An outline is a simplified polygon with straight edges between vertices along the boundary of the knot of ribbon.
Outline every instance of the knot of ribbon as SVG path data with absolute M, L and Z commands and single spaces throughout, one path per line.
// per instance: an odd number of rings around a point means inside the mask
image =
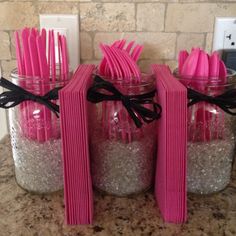
M 0 86 L 8 90 L 0 94 L 0 108 L 8 109 L 16 106 L 21 103 L 25 101 L 31 101 L 39 103 L 44 105 L 53 112 L 54 112 L 57 117 L 59 117 L 59 106 L 51 101 L 52 100 L 57 100 L 58 98 L 58 92 L 62 87 L 55 88 L 50 91 L 43 96 L 36 95 L 26 90 L 21 87 L 16 85 L 2 77 L 0 79 Z
M 221 108 L 222 110 L 231 115 L 236 115 L 236 111 L 232 111 L 232 109 L 236 109 L 236 89 L 231 89 L 220 95 L 215 96 L 211 96 L 203 94 L 190 88 L 188 88 L 188 99 L 191 101 L 188 103 L 188 107 L 195 104 L 199 102 L 207 102 L 211 104 L 213 104 Z
M 102 79 L 101 77 L 95 76 L 93 85 L 88 89 L 87 96 L 87 100 L 93 103 L 98 103 L 104 101 L 121 101 L 123 105 L 135 123 L 136 127 L 140 128 L 142 126 L 142 122 L 140 116 L 144 122 L 149 123 L 160 118 L 161 116 L 161 110 L 162 112 L 161 106 L 153 101 L 153 97 L 155 96 L 156 90 L 144 94 L 136 95 L 124 95 L 111 83 Z M 153 106 L 153 109 L 151 110 L 143 106 L 141 106 L 145 104 L 149 104 Z M 102 90 L 106 91 L 104 94 Z

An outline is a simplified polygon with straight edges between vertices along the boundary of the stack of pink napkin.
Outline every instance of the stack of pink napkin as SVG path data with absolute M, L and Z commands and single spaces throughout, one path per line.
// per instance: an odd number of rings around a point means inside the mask
M 166 222 L 178 223 L 182 223 L 186 221 L 187 215 L 186 167 L 187 159 L 186 157 L 187 153 L 187 89 L 172 75 L 167 65 L 152 65 L 152 69 L 156 77 L 156 83 L 158 94 L 158 102 L 162 107 L 162 116 L 158 123 L 158 147 L 156 171 L 155 192 L 156 199 L 163 217 Z
M 65 203 L 66 223 L 71 225 L 84 224 L 88 224 L 92 223 L 93 211 L 93 195 L 90 171 L 89 149 L 88 140 L 88 128 L 87 99 L 87 91 L 92 82 L 91 75 L 95 67 L 94 65 L 80 65 L 74 75 L 71 82 L 61 90 L 59 95 L 60 103 L 60 107 L 62 136 L 63 154 L 64 176 L 64 195 Z

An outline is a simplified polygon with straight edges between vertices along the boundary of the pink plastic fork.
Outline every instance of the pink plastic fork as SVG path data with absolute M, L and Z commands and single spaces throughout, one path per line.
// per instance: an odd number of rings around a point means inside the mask
M 113 79 L 118 79 L 122 78 L 123 74 L 122 71 L 122 67 L 121 69 L 120 64 L 117 58 L 117 55 L 114 51 L 113 53 L 112 47 L 110 47 L 106 45 L 104 45 L 108 58 L 106 59 L 111 61 L 112 62 L 110 63 L 114 65 L 113 70 L 114 75 L 115 73 L 115 78 Z M 121 113 L 119 111 L 120 109 L 121 111 L 122 107 L 119 103 L 120 102 L 114 102 L 114 106 L 112 106 L 112 112 L 118 111 L 118 115 L 118 116 L 122 124 L 122 120 Z M 125 141 L 124 131 L 122 127 L 122 139 Z M 117 138 L 117 134 L 115 134 L 115 138 Z M 117 128 L 113 129 L 116 130 L 116 129 Z M 114 133 L 116 133 L 115 131 Z
M 124 58 L 123 57 L 123 50 L 113 47 L 112 50 L 116 56 L 117 57 L 117 61 L 119 61 L 122 72 L 126 81 L 128 80 L 130 83 L 130 79 L 132 76 L 132 74 L 128 67 Z M 119 106 L 119 110 L 118 115 L 121 122 L 121 124 L 124 123 L 130 124 L 129 117 L 126 110 L 125 110 L 121 104 L 117 106 Z M 122 125 L 122 138 L 123 141 L 126 142 L 126 132 L 128 136 L 128 142 L 131 142 L 131 130 L 129 126 L 126 131 L 125 129 L 124 131 L 124 125 Z
M 125 49 L 129 54 L 131 50 L 135 42 L 136 41 L 131 41 L 127 46 Z

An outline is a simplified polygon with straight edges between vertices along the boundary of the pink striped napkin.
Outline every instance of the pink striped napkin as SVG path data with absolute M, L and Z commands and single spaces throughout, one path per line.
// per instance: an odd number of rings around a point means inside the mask
M 91 224 L 93 216 L 93 195 L 90 171 L 90 167 L 88 143 L 87 104 L 87 100 L 86 95 L 88 87 L 92 83 L 91 74 L 95 67 L 94 65 L 80 65 L 74 75 L 70 83 L 59 92 L 62 136 L 63 154 L 64 178 L 64 195 L 65 207 L 66 223 L 70 225 L 85 224 Z
M 158 101 L 162 107 L 162 116 L 158 123 L 158 147 L 156 171 L 155 192 L 156 199 L 163 217 L 166 222 L 179 223 L 185 222 L 187 218 L 187 202 L 186 179 L 187 131 L 187 90 L 182 84 L 173 77 L 167 65 L 152 65 L 152 69 L 156 77 L 158 96 Z

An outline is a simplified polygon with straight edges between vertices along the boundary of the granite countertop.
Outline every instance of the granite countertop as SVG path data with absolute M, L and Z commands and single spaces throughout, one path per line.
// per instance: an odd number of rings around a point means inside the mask
M 59 192 L 49 195 L 34 195 L 26 192 L 19 187 L 15 182 L 12 157 L 9 139 L 7 136 L 0 144 L 0 236 L 19 235 L 25 236 L 29 235 L 38 236 L 44 236 L 51 235 L 55 236 L 68 235 L 79 236 L 98 235 L 102 236 L 123 235 L 137 236 L 141 235 L 180 236 L 185 235 L 200 236 L 213 235 L 211 236 L 223 235 L 227 236 L 236 235 L 236 167 L 234 169 L 231 183 L 223 192 L 209 196 L 204 196 L 188 195 L 188 220 L 186 224 L 180 225 L 170 224 L 164 223 L 160 216 L 160 212 L 156 206 L 152 192 L 148 192 L 135 197 L 123 198 L 118 198 L 111 196 L 105 196 L 99 193 L 95 193 L 95 207 L 94 224 L 89 226 L 68 226 L 64 224 L 64 215 L 63 192 Z

